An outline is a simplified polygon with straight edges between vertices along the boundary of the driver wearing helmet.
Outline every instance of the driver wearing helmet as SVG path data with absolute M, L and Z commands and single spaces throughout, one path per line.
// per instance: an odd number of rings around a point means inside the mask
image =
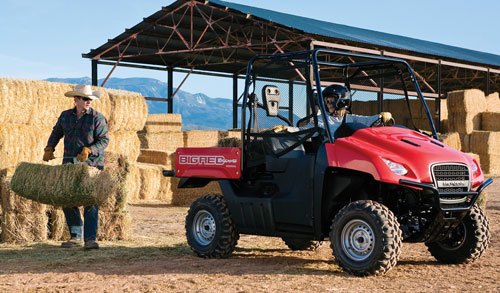
M 350 114 L 347 109 L 349 108 L 351 101 L 351 95 L 349 90 L 344 86 L 334 84 L 323 89 L 322 93 L 328 114 L 326 118 L 332 134 L 338 129 L 344 119 L 349 123 L 358 123 L 366 125 L 368 127 L 378 120 L 385 124 L 392 120 L 392 116 L 390 112 L 383 112 L 377 115 L 369 116 L 363 116 Z M 318 116 L 318 126 L 324 128 L 322 116 Z

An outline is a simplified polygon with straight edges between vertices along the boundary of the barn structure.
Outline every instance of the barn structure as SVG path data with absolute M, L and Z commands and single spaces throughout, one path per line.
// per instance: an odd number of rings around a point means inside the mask
M 168 87 L 168 97 L 148 97 L 148 99 L 167 102 L 167 113 L 172 113 L 175 93 L 173 89 L 173 72 L 185 73 L 184 79 L 176 88 L 180 88 L 187 77 L 191 74 L 200 74 L 233 78 L 233 127 L 237 128 L 237 121 L 239 100 L 238 79 L 244 77 L 247 61 L 256 54 L 270 54 L 282 52 L 313 49 L 320 47 L 394 57 L 405 59 L 413 67 L 426 98 L 445 99 L 447 92 L 467 88 L 479 88 L 487 94 L 500 90 L 500 56 L 496 55 L 427 41 L 332 23 L 264 9 L 217 0 L 178 0 L 145 18 L 141 22 L 100 46 L 82 55 L 92 61 L 92 84 L 98 85 L 98 65 L 112 66 L 104 79 L 103 85 L 117 66 L 123 66 L 165 71 Z M 391 93 L 391 89 L 376 85 L 362 89 L 379 93 L 379 99 L 385 93 Z M 440 122 L 439 103 L 435 103 L 435 120 Z

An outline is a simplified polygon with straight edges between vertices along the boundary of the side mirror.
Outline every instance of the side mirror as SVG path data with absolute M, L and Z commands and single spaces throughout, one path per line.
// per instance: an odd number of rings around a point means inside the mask
M 279 109 L 279 105 L 281 98 L 280 91 L 278 87 L 271 85 L 267 85 L 263 87 L 262 92 L 263 101 L 266 108 L 267 115 L 272 117 L 276 117 L 278 114 Z

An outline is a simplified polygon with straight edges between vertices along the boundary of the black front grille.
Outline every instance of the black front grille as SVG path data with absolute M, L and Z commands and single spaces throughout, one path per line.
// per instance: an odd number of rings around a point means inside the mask
M 464 165 L 456 164 L 444 164 L 442 165 L 437 165 L 433 166 L 432 171 L 435 182 L 436 188 L 437 186 L 440 193 L 457 192 L 469 192 L 469 184 L 470 180 L 468 167 Z M 467 182 L 466 186 L 456 186 L 458 187 L 450 186 L 439 186 L 445 184 L 457 183 L 458 182 Z

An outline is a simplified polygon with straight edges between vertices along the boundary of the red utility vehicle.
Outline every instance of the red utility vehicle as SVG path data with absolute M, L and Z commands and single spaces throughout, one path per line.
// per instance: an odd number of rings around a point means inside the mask
M 342 268 L 355 275 L 371 275 L 383 273 L 392 268 L 398 260 L 403 242 L 424 242 L 433 256 L 442 263 L 466 263 L 476 260 L 487 248 L 490 235 L 486 216 L 476 202 L 481 193 L 493 180 L 485 180 L 479 164 L 471 157 L 440 142 L 432 119 L 439 119 L 428 108 L 412 68 L 403 60 L 386 57 L 318 49 L 318 50 L 255 57 L 249 62 L 241 114 L 241 146 L 225 148 L 178 148 L 174 172 L 164 172 L 182 178 L 178 187 L 200 187 L 212 180 L 219 181 L 222 193 L 206 195 L 193 202 L 186 218 L 186 237 L 193 251 L 202 258 L 222 258 L 232 254 L 240 233 L 280 237 L 293 250 L 316 249 L 321 241 L 329 238 L 335 259 Z M 392 112 L 395 122 L 385 126 L 380 118 L 371 125 L 351 122 L 346 118 L 335 132 L 330 124 L 321 122 L 329 119 L 321 90 L 330 84 L 340 84 L 348 87 L 354 101 L 344 105 L 352 113 L 375 114 L 385 111 Z M 429 133 L 415 127 L 415 121 L 422 122 L 422 117 L 428 121 L 422 128 L 427 128 Z M 375 94 L 372 90 L 381 90 L 385 94 Z

